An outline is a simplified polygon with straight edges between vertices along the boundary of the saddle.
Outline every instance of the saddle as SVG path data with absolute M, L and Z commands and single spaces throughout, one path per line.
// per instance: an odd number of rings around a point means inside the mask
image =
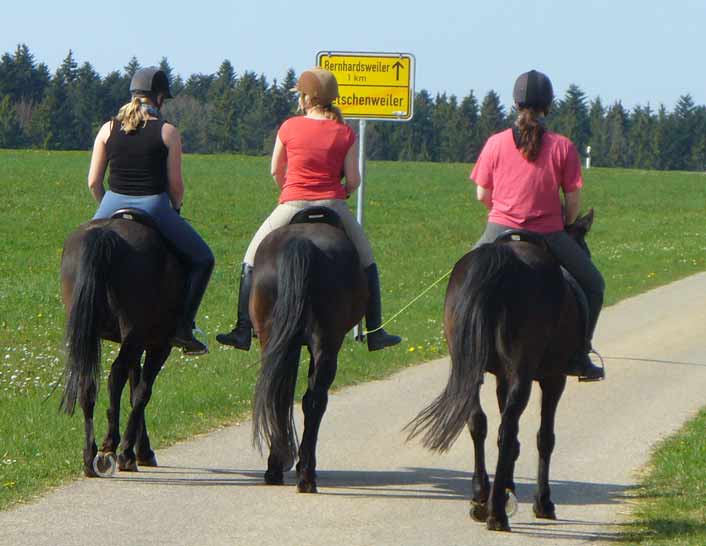
M 554 255 L 545 238 L 541 235 L 537 233 L 519 229 L 509 229 L 504 231 L 496 238 L 495 242 L 501 243 L 515 241 L 521 241 L 537 245 L 552 255 Z M 561 271 L 564 278 L 574 294 L 579 309 L 579 313 L 583 320 L 584 330 L 587 330 L 588 320 L 588 302 L 585 294 L 579 283 L 571 273 L 562 266 L 560 266 Z M 584 337 L 586 337 L 586 331 Z
M 303 209 L 295 214 L 289 223 L 291 224 L 304 223 L 324 223 L 343 230 L 343 224 L 339 215 L 333 210 L 324 206 L 312 206 Z
M 123 208 L 115 211 L 110 217 L 112 219 L 123 219 L 137 222 L 158 231 L 160 231 L 154 219 L 148 214 L 142 210 L 135 208 Z

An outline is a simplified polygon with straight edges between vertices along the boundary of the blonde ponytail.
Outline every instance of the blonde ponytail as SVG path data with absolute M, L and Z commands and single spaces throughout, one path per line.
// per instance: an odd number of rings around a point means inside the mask
M 339 108 L 330 103 L 326 105 L 320 105 L 315 103 L 310 96 L 302 92 L 299 97 L 297 113 L 298 112 L 306 113 L 306 109 L 315 109 L 320 111 L 327 119 L 336 121 L 342 124 L 344 123 L 344 119 Z
M 120 108 L 116 117 L 121 123 L 121 129 L 126 133 L 130 133 L 145 125 L 150 115 L 142 109 L 142 103 L 148 100 L 142 97 L 136 96 L 131 101 Z

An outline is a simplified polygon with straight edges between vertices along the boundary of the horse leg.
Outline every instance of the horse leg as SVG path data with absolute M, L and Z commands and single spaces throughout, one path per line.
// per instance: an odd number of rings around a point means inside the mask
M 108 380 L 109 396 L 109 406 L 107 410 L 108 429 L 100 450 L 104 454 L 114 454 L 120 441 L 120 431 L 119 426 L 121 398 L 122 394 L 128 375 L 128 368 L 132 365 L 135 360 L 139 360 L 141 354 L 141 350 L 129 345 L 128 343 L 124 343 L 120 348 L 119 354 L 112 365 Z
M 139 427 L 134 449 L 136 453 L 137 462 L 138 466 L 154 467 L 158 466 L 156 457 L 151 447 L 146 428 L 146 420 L 143 416 Z M 130 369 L 129 378 L 130 384 L 131 404 L 134 408 L 135 391 L 140 381 L 141 373 L 141 366 L 139 360 Z
M 310 364 L 308 387 L 302 402 L 305 419 L 302 440 L 299 451 L 299 462 L 297 466 L 298 491 L 302 493 L 316 493 L 316 444 L 320 425 L 328 403 L 328 391 L 335 377 L 337 369 L 337 351 L 317 350 L 312 351 L 312 360 Z
M 474 474 L 472 480 L 472 495 L 470 513 L 472 519 L 479 522 L 486 522 L 488 515 L 487 502 L 489 497 L 490 485 L 485 462 L 485 440 L 487 436 L 487 418 L 481 407 L 479 398 L 475 397 L 477 402 L 472 409 L 468 423 L 468 427 L 474 444 Z
M 508 390 L 508 382 L 505 376 L 500 373 L 496 378 L 496 396 L 500 414 L 503 414 L 507 402 Z M 513 478 L 507 486 L 514 494 L 516 490 L 516 486 Z M 515 455 L 512 468 L 511 475 L 514 476 L 514 465 L 519 455 L 519 448 Z
M 531 390 L 532 378 L 516 377 L 509 390 L 501 420 L 498 437 L 498 460 L 494 482 L 490 494 L 490 512 L 486 523 L 489 530 L 510 531 L 508 519 L 505 509 L 507 498 L 507 490 L 513 482 L 513 473 L 515 461 L 519 455 L 520 445 L 517 438 L 519 430 L 519 419 L 527 404 Z
M 140 379 L 133 393 L 133 407 L 128 420 L 123 439 L 119 447 L 118 463 L 121 471 L 138 471 L 134 449 L 138 434 L 144 426 L 144 414 L 145 408 L 151 397 L 153 384 L 171 350 L 169 344 L 157 349 L 148 349 Z
M 555 444 L 554 424 L 557 406 L 563 392 L 566 382 L 566 378 L 563 374 L 559 376 L 543 379 L 540 383 L 542 391 L 541 420 L 540 428 L 537 435 L 537 445 L 539 454 L 538 473 L 538 488 L 533 506 L 534 513 L 537 518 L 550 519 L 556 519 L 555 507 L 550 498 L 549 475 L 550 458 Z
M 98 477 L 93 468 L 93 462 L 97 452 L 97 446 L 95 441 L 94 428 L 94 411 L 96 400 L 97 387 L 94 381 L 87 377 L 82 377 L 79 383 L 79 403 L 82 409 L 84 416 L 85 442 L 83 451 L 84 469 L 84 474 L 88 477 Z

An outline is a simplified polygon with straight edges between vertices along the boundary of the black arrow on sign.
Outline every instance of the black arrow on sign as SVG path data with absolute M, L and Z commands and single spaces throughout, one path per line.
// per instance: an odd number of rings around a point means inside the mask
M 392 66 L 394 68 L 396 68 L 396 80 L 399 81 L 400 71 L 401 68 L 404 68 L 404 66 L 400 61 L 396 61 Z

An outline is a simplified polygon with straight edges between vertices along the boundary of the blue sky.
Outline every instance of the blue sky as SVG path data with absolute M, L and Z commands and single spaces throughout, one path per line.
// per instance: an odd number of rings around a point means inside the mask
M 12 51 L 19 42 L 26 43 L 37 58 L 54 70 L 71 48 L 79 62 L 90 61 L 101 75 L 125 65 L 133 54 L 144 65 L 155 64 L 165 55 L 178 74 L 215 73 L 223 59 L 230 59 L 238 72 L 248 69 L 281 80 L 289 66 L 299 72 L 313 65 L 318 50 L 405 52 L 416 56 L 416 88 L 464 96 L 472 89 L 480 99 L 492 88 L 499 93 L 504 104 L 510 106 L 513 81 L 519 73 L 534 67 L 550 75 L 557 95 L 562 96 L 570 83 L 578 84 L 591 99 L 599 95 L 606 104 L 621 98 L 625 106 L 663 103 L 671 110 L 681 94 L 690 93 L 697 104 L 706 104 L 706 71 L 701 60 L 706 47 L 706 0 L 597 0 L 586 2 L 550 0 L 439 0 L 431 1 L 361 0 L 324 3 L 285 0 L 134 2 L 57 1 L 39 0 L 33 3 L 6 2 L 0 13 L 0 52 Z

